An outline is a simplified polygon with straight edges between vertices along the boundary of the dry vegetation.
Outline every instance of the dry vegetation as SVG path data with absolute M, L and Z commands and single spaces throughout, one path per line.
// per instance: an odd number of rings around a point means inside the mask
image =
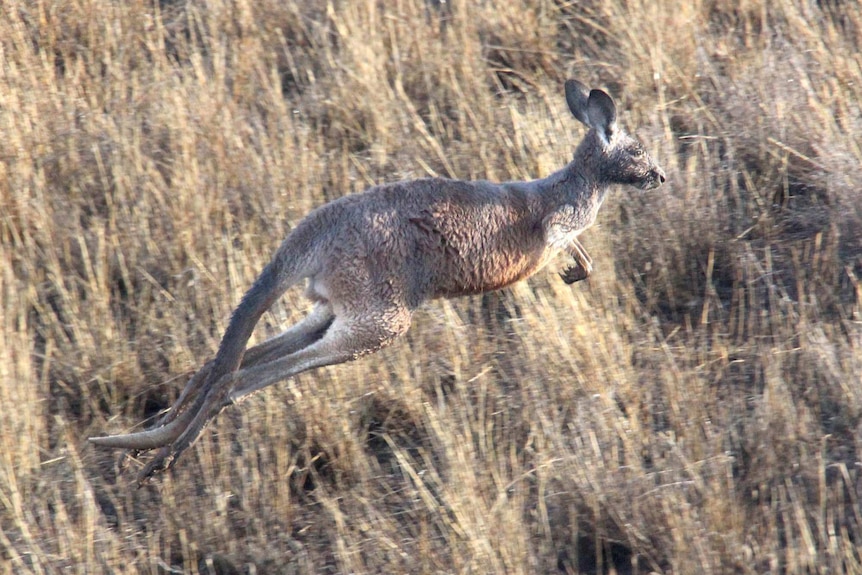
M 862 573 L 862 385 L 862 208 L 857 180 L 862 152 L 862 16 L 854 2 L 669 0 L 657 1 L 333 1 L 272 0 L 127 2 L 3 0 L 0 7 L 0 573 Z M 128 430 L 169 405 L 191 373 L 213 354 L 230 312 L 287 230 L 313 206 L 378 182 L 435 174 L 460 178 L 523 179 L 546 175 L 566 162 L 583 132 L 566 111 L 561 86 L 567 76 L 606 88 L 618 99 L 625 124 L 646 142 L 668 172 L 669 184 L 654 193 L 615 190 L 586 241 L 598 267 L 588 283 L 565 286 L 551 269 L 504 293 L 426 306 L 404 342 L 370 359 L 298 377 L 222 414 L 172 473 L 139 491 L 117 467 L 117 454 L 87 446 L 86 436 Z M 297 290 L 265 317 L 257 341 L 308 311 Z

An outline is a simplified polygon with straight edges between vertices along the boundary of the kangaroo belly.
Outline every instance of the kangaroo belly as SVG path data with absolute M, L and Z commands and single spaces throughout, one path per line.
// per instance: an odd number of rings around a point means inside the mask
M 474 258 L 461 259 L 456 262 L 450 262 L 447 272 L 436 276 L 435 297 L 450 297 L 462 295 L 471 295 L 503 288 L 527 278 L 542 268 L 553 255 L 547 250 L 537 250 L 532 252 L 510 253 L 502 252 L 479 254 Z

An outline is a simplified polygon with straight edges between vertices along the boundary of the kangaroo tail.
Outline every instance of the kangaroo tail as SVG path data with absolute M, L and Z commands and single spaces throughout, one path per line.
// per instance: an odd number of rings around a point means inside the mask
M 310 274 L 314 243 L 314 238 L 309 237 L 307 226 L 301 226 L 285 239 L 273 259 L 264 269 L 244 296 L 232 315 L 216 356 L 201 388 L 197 390 L 194 402 L 188 409 L 184 409 L 173 421 L 152 429 L 132 434 L 89 438 L 96 445 L 140 450 L 154 449 L 171 443 L 183 434 L 205 402 L 209 390 L 224 376 L 238 369 L 248 341 L 259 319 L 287 289 Z M 172 409 L 181 409 L 189 398 L 185 391 Z M 195 384 L 194 377 L 187 387 Z

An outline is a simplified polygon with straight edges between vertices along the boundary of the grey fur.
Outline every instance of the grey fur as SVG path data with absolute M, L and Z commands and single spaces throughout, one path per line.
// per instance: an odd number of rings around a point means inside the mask
M 408 329 L 413 311 L 425 300 L 472 294 L 502 288 L 534 274 L 560 252 L 567 252 L 576 262 L 561 275 L 568 284 L 590 276 L 593 261 L 576 238 L 592 224 L 611 184 L 630 184 L 642 189 L 657 188 L 666 177 L 639 142 L 617 127 L 615 103 L 603 90 L 588 90 L 575 80 L 565 83 L 566 100 L 573 115 L 590 128 L 569 165 L 545 178 L 528 182 L 498 182 L 425 179 L 376 186 L 362 193 L 343 197 L 313 210 L 288 236 L 234 312 L 216 356 L 192 378 L 172 408 L 153 429 L 135 434 L 89 438 L 94 444 L 138 450 L 162 449 L 140 474 L 141 481 L 169 467 L 220 410 L 258 390 L 310 369 L 341 363 L 367 355 L 390 344 Z M 284 333 L 246 351 L 246 345 L 260 316 L 291 286 L 306 278 L 308 296 L 317 305 L 308 317 Z

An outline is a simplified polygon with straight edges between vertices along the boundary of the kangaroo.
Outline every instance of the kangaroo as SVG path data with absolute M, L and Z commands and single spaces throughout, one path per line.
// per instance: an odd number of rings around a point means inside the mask
M 171 408 L 152 429 L 132 434 L 89 438 L 96 445 L 139 451 L 162 448 L 138 475 L 141 484 L 155 474 L 169 469 L 222 409 L 266 387 L 311 369 L 352 361 L 385 348 L 408 330 L 413 312 L 425 300 L 474 294 L 499 289 L 532 275 L 563 251 L 575 261 L 560 274 L 566 284 L 586 279 L 592 272 L 592 260 L 577 237 L 593 224 L 611 184 L 628 184 L 645 191 L 663 185 L 666 175 L 640 143 L 617 126 L 615 101 L 603 90 L 589 90 L 575 79 L 565 82 L 565 96 L 570 112 L 590 129 L 567 166 L 545 178 L 526 182 L 463 181 L 434 178 L 380 185 L 333 201 L 310 212 L 289 234 L 234 311 L 216 355 L 193 376 Z M 246 345 L 260 316 L 291 286 L 306 278 L 308 298 L 315 304 L 308 316 L 281 334 L 247 350 Z

